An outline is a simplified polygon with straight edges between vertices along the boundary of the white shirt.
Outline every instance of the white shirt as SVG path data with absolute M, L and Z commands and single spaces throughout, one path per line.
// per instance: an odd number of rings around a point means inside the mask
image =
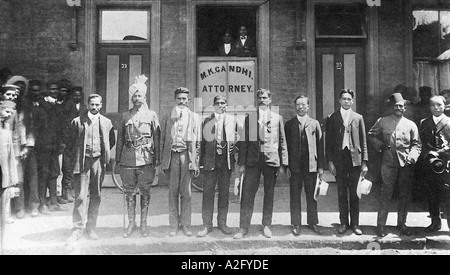
M 246 35 L 243 39 L 242 37 L 240 38 L 242 45 L 246 45 L 245 44 L 247 37 Z
M 351 109 L 350 107 L 348 110 L 345 110 L 345 109 L 341 107 L 340 112 L 343 119 L 344 125 L 345 126 L 347 127 L 349 123 L 349 117 L 352 110 Z
M 222 114 L 214 113 L 216 119 L 218 120 L 215 125 L 216 129 L 216 138 L 218 142 L 222 141 L 222 133 L 223 129 L 224 117 L 225 113 Z
M 298 120 L 301 124 L 303 127 L 305 124 L 305 120 L 306 122 L 307 115 L 302 116 L 304 117 L 297 115 L 297 118 Z
M 231 50 L 231 44 L 225 44 L 225 48 L 223 49 L 225 49 L 225 53 L 228 54 Z
M 182 134 L 184 135 L 185 132 L 187 128 L 188 122 L 188 108 L 186 107 L 182 109 L 177 106 L 175 107 L 178 117 L 180 117 L 180 115 L 182 112 L 181 121 L 183 128 Z M 178 125 L 179 121 L 177 121 L 177 128 L 178 130 Z M 179 134 L 181 134 L 180 132 Z
M 77 103 L 76 106 L 77 110 L 81 109 L 80 108 L 80 103 Z
M 350 136 L 349 119 L 351 111 L 351 107 L 347 110 L 341 107 L 340 111 L 343 119 L 343 123 L 345 128 L 345 132 L 344 132 L 342 148 L 343 149 L 347 148 L 350 149 Z
M 443 113 L 441 116 L 437 117 L 433 115 L 433 120 L 436 125 L 440 122 L 444 115 Z
M 266 124 L 269 119 L 270 109 L 268 108 L 265 110 L 261 110 L 263 109 L 259 108 L 259 119 L 262 123 Z
M 100 114 L 98 112 L 96 115 L 92 114 L 89 110 L 88 115 L 89 119 L 92 121 L 97 120 L 95 119 L 99 119 Z

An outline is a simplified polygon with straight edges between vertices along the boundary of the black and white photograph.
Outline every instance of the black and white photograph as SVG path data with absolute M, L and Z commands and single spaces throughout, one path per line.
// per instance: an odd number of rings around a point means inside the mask
M 166 271 L 275 271 L 285 263 L 277 255 L 450 255 L 450 0 L 0 0 L 0 255 L 154 255 L 177 256 Z

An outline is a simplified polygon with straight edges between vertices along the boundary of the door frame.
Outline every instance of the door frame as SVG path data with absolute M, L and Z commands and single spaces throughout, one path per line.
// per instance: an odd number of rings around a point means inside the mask
M 378 97 L 380 82 L 379 84 L 378 55 L 379 44 L 378 39 L 378 8 L 367 6 L 366 11 L 367 33 L 368 37 L 365 47 L 365 70 L 366 92 L 365 96 L 366 100 L 365 104 L 367 113 L 373 112 L 377 112 L 378 108 L 378 101 L 373 99 Z M 306 40 L 307 64 L 306 63 L 307 83 L 307 89 L 309 98 L 312 102 L 316 102 L 316 57 L 315 24 L 316 20 L 315 15 L 315 6 L 319 4 L 346 4 L 361 3 L 366 5 L 366 0 L 307 0 Z M 314 103 L 310 107 L 310 112 L 314 117 L 316 114 L 316 107 Z
M 96 81 L 97 45 L 99 31 L 98 30 L 98 17 L 97 19 L 98 10 L 104 8 L 132 8 L 147 9 L 150 13 L 150 74 L 149 78 L 150 108 L 159 114 L 160 108 L 160 44 L 161 36 L 160 32 L 161 24 L 161 7 L 160 0 L 134 1 L 85 0 L 85 37 L 84 42 L 85 46 L 84 67 L 84 87 L 86 96 L 96 90 L 97 85 Z
M 269 8 L 269 0 L 186 0 L 187 4 L 187 29 L 186 52 L 186 87 L 192 91 L 196 91 L 197 83 L 197 47 L 196 43 L 197 39 L 196 30 L 196 9 L 197 5 L 218 5 L 222 6 L 226 5 L 239 6 L 259 6 L 257 13 L 257 47 L 258 69 L 258 87 L 255 87 L 256 91 L 260 86 L 270 90 L 270 41 Z M 197 98 L 198 93 L 194 94 Z

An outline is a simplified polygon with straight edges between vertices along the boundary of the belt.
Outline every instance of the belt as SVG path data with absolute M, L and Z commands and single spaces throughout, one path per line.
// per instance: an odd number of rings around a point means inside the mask
M 152 142 L 151 138 L 141 137 L 141 138 L 134 140 L 128 140 L 125 142 L 125 146 L 130 147 L 128 148 L 134 147 L 138 147 L 149 144 Z

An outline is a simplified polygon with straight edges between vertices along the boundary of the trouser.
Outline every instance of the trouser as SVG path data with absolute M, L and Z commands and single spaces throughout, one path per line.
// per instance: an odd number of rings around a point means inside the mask
M 203 225 L 206 227 L 213 227 L 213 220 L 214 204 L 216 185 L 218 185 L 218 211 L 217 222 L 219 227 L 226 225 L 229 205 L 229 189 L 230 185 L 231 171 L 228 167 L 227 156 L 226 154 L 218 155 L 216 153 L 215 162 L 215 168 L 211 171 L 204 171 L 203 199 L 202 200 L 202 213 Z
M 50 197 L 50 204 L 54 205 L 57 204 L 57 178 L 60 173 L 59 160 L 59 156 L 57 151 L 47 151 L 43 150 L 37 152 L 38 170 L 38 180 L 39 178 L 38 187 L 38 193 L 41 206 L 46 204 L 45 200 L 47 188 L 49 189 Z
M 382 164 L 381 168 L 381 172 L 383 181 L 381 188 L 381 192 L 380 197 L 377 224 L 379 226 L 385 226 L 387 219 L 389 211 L 389 206 L 396 182 L 398 182 L 398 189 L 399 193 L 398 202 L 398 218 L 397 225 L 401 226 L 406 224 L 407 214 L 407 209 L 408 203 L 411 197 L 412 187 L 412 174 L 413 166 L 407 165 L 404 167 L 392 167 Z
M 273 204 L 274 192 L 277 176 L 278 167 L 268 166 L 264 161 L 263 155 L 260 156 L 261 161 L 255 166 L 246 166 L 245 171 L 240 208 L 240 228 L 249 228 L 251 223 L 252 213 L 253 215 L 255 197 L 259 187 L 261 172 L 264 177 L 264 193 L 262 226 L 269 226 L 272 224 Z
M 36 156 L 36 152 L 32 148 L 24 162 L 24 200 L 25 202 L 24 206 L 30 209 L 36 209 L 40 204 L 38 188 L 38 165 Z
M 318 217 L 317 202 L 314 198 L 314 194 L 315 186 L 317 178 L 317 172 L 310 173 L 307 169 L 303 169 L 299 172 L 292 172 L 290 179 L 290 208 L 291 224 L 295 226 L 301 226 L 301 194 L 303 186 L 305 187 L 306 200 L 307 204 L 307 221 L 308 225 L 318 225 Z
M 189 170 L 189 158 L 188 151 L 178 152 L 172 151 L 171 154 L 169 190 L 169 221 L 171 229 L 175 229 L 179 226 L 191 226 L 191 173 Z
M 62 174 L 63 174 L 61 182 L 62 188 L 63 191 L 72 188 L 73 180 L 74 182 L 74 172 L 73 174 L 75 164 L 76 156 L 76 148 L 72 148 L 74 149 L 66 149 L 63 154 L 62 165 Z
M 433 223 L 441 222 L 440 213 L 440 203 L 443 202 L 447 216 L 447 221 L 450 226 L 449 214 L 450 216 L 450 187 L 448 186 L 450 178 L 450 174 L 445 172 L 444 174 L 438 175 L 431 173 L 427 173 L 428 177 L 428 181 L 426 182 L 427 192 L 427 197 L 429 210 L 431 218 Z
M 340 216 L 340 223 L 343 225 L 359 226 L 359 199 L 357 195 L 357 187 L 361 171 L 361 166 L 353 166 L 353 164 L 350 151 L 347 149 L 342 151 L 341 152 L 339 162 L 335 164 L 336 170 L 336 178 L 338 193 L 338 200 Z M 349 212 L 350 214 L 350 224 L 349 221 Z
M 101 157 L 90 158 L 92 157 L 85 157 L 84 167 L 80 174 L 76 174 L 74 178 L 75 192 L 76 197 L 74 205 L 73 216 L 73 227 L 76 229 L 82 229 L 84 226 L 84 218 L 86 215 L 86 207 L 87 209 L 87 217 L 86 230 L 93 230 L 96 226 L 98 216 L 98 212 L 101 200 L 101 186 L 103 182 L 106 166 L 106 164 L 102 164 Z M 89 206 L 88 203 L 88 193 L 89 195 Z

